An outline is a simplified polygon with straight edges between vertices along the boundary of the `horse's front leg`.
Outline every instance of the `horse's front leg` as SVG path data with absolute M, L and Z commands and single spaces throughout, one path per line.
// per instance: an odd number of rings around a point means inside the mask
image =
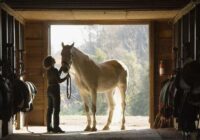
M 91 119 L 89 111 L 89 104 L 88 106 L 89 102 L 88 97 L 86 96 L 81 96 L 84 103 L 84 108 L 86 113 L 87 119 L 87 125 L 85 129 L 83 130 L 86 131 L 90 131 L 91 129 L 90 125 L 91 127 Z
M 91 130 L 93 131 L 97 131 L 96 126 L 96 115 L 95 117 L 96 113 L 96 106 L 97 94 L 98 93 L 94 92 L 92 94 L 92 109 L 93 121 L 93 125 Z

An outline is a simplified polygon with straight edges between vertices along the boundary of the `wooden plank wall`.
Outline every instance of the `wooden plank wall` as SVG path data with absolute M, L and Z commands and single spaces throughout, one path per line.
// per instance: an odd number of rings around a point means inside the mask
M 38 93 L 34 102 L 34 110 L 30 113 L 29 118 L 29 124 L 38 125 L 45 125 L 46 119 L 46 89 L 45 72 L 42 66 L 42 61 L 47 54 L 48 50 L 48 28 L 47 23 L 37 22 L 26 23 L 25 30 L 25 52 L 26 50 L 25 60 L 26 80 L 34 82 L 38 89 Z M 173 67 L 173 58 L 172 49 L 173 39 L 172 24 L 167 21 L 156 21 L 152 22 L 150 42 L 151 42 L 151 59 L 150 63 L 154 63 L 151 69 L 152 71 L 150 77 L 152 78 L 151 81 L 155 84 L 152 84 L 150 107 L 150 118 L 151 128 L 154 121 L 155 117 L 158 112 L 159 95 L 162 84 L 161 83 L 167 78 L 171 75 Z M 164 60 L 165 64 L 165 73 L 163 76 L 159 76 L 159 64 L 160 60 Z
M 35 99 L 34 100 L 33 107 L 33 111 L 29 113 L 28 118 L 29 122 L 28 120 L 29 125 L 45 125 L 46 115 L 45 117 L 46 111 L 46 100 L 44 74 L 44 70 L 42 64 L 42 62 L 45 55 L 46 57 L 47 52 L 47 48 L 48 44 L 47 40 L 48 36 L 47 33 L 48 31 L 44 23 L 40 22 L 27 22 L 25 26 L 25 39 L 24 44 L 25 42 L 25 80 L 33 82 L 36 85 L 38 92 Z
M 152 38 L 151 43 L 153 40 L 154 48 L 154 78 L 154 86 L 152 87 L 154 90 L 153 95 L 151 95 L 153 99 L 151 102 L 150 106 L 154 108 L 152 109 L 151 110 L 151 118 L 150 123 L 151 121 L 151 127 L 153 127 L 153 125 L 152 125 L 159 110 L 159 97 L 161 88 L 163 85 L 162 83 L 168 78 L 170 77 L 173 71 L 174 65 L 173 60 L 174 62 L 173 51 L 173 30 L 172 25 L 174 24 L 167 22 L 169 21 L 157 21 L 153 22 L 153 28 L 152 32 L 154 33 L 154 37 Z M 159 66 L 162 60 L 163 64 L 164 70 L 164 74 L 163 75 L 159 75 Z

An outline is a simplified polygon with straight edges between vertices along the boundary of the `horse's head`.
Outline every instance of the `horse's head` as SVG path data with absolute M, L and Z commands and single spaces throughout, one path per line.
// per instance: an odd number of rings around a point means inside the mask
M 73 46 L 74 48 L 74 43 L 73 43 L 70 45 L 64 45 L 64 43 L 62 43 L 62 48 L 63 48 L 61 52 L 61 55 L 62 59 L 61 57 L 62 62 L 61 60 L 62 68 L 63 72 L 68 73 L 69 70 L 72 63 L 72 57 L 71 50 Z

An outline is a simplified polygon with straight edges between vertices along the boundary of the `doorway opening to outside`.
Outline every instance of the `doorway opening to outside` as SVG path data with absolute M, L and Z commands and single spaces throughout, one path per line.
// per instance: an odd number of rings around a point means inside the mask
M 149 119 L 149 96 L 150 92 L 149 85 L 149 24 L 141 24 L 137 25 L 133 24 L 111 25 L 103 25 L 96 24 L 92 25 L 50 25 L 50 47 L 49 54 L 55 58 L 56 62 L 56 67 L 59 69 L 61 66 L 61 52 L 62 48 L 61 43 L 64 42 L 64 44 L 71 44 L 74 42 L 76 47 L 88 55 L 93 60 L 98 63 L 111 59 L 116 59 L 122 61 L 128 68 L 129 73 L 128 88 L 126 94 L 126 129 L 145 128 L 150 128 Z M 62 128 L 63 126 L 65 131 L 83 130 L 86 125 L 87 120 L 84 111 L 83 105 L 72 74 L 72 94 L 71 99 L 67 99 L 66 90 L 66 82 L 60 84 L 61 88 L 61 103 L 60 122 Z M 97 101 L 97 129 L 101 130 L 106 122 L 107 118 L 107 103 L 105 98 L 103 94 L 98 94 Z M 120 107 L 116 103 L 115 111 L 113 117 L 113 121 L 111 125 L 111 130 L 113 129 L 120 130 L 120 123 L 119 119 L 120 111 Z M 115 100 L 120 99 L 119 94 L 117 92 L 115 95 Z M 65 77 L 62 74 L 61 77 Z

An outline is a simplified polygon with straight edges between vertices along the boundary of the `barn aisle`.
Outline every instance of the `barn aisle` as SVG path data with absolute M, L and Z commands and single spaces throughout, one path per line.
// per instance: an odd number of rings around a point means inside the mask
M 183 139 L 180 132 L 177 131 L 173 129 L 132 129 L 134 130 L 116 131 L 105 131 L 89 132 L 77 131 L 71 132 L 67 132 L 63 134 L 58 134 L 38 133 L 16 133 L 8 136 L 1 140 L 4 140 L 50 140 L 95 140 L 93 139 L 98 140 L 181 140 Z
M 107 116 L 97 116 L 97 127 L 98 131 L 96 132 L 85 132 L 83 131 L 86 123 L 86 119 L 85 116 L 78 116 L 73 115 L 69 116 L 61 116 L 61 123 L 60 127 L 66 132 L 64 134 L 60 134 L 46 133 L 46 127 L 44 126 L 30 126 L 29 125 L 28 130 L 34 133 L 29 133 L 25 127 L 19 130 L 14 130 L 14 134 L 11 135 L 4 138 L 3 140 L 58 140 L 182 140 L 182 138 L 181 133 L 171 128 L 167 129 L 151 129 L 149 128 L 148 117 L 136 116 L 126 116 L 126 130 L 122 131 L 119 130 L 120 122 L 114 119 L 109 131 L 101 131 L 107 118 Z

